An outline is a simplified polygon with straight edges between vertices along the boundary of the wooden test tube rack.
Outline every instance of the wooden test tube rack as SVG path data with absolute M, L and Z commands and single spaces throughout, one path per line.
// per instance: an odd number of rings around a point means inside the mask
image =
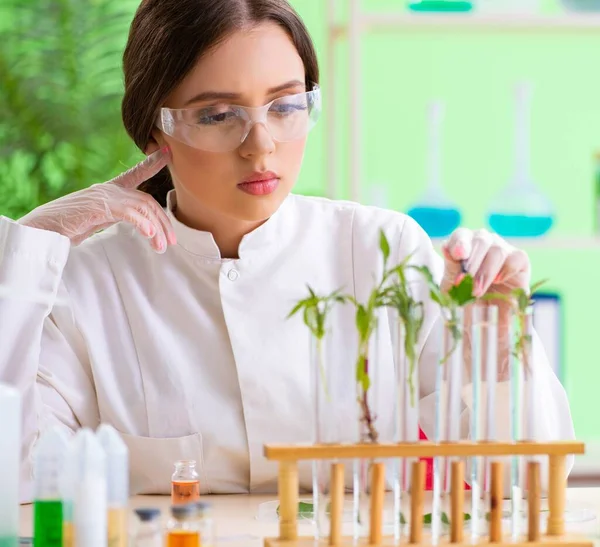
M 584 444 L 576 441 L 554 442 L 520 442 L 514 443 L 461 441 L 436 444 L 428 442 L 392 444 L 314 445 L 266 445 L 263 453 L 268 460 L 279 462 L 278 488 L 279 496 L 279 537 L 265 539 L 265 547 L 348 547 L 357 545 L 352 538 L 342 537 L 341 530 L 344 493 L 343 463 L 332 463 L 330 531 L 329 537 L 316 542 L 313 537 L 298 537 L 297 512 L 299 493 L 298 462 L 308 460 L 330 460 L 336 462 L 355 459 L 380 460 L 401 458 L 455 457 L 545 456 L 549 457 L 548 503 L 549 515 L 545 533 L 540 532 L 539 514 L 540 504 L 540 473 L 539 462 L 528 463 L 528 502 L 529 512 L 528 533 L 516 541 L 511 537 L 503 537 L 501 526 L 502 496 L 502 464 L 492 464 L 491 498 L 489 535 L 480 539 L 476 544 L 501 547 L 593 547 L 593 542 L 583 537 L 564 534 L 564 514 L 566 491 L 566 455 L 584 453 Z M 369 536 L 358 543 L 362 547 L 388 547 L 396 544 L 393 538 L 382 536 L 385 475 L 383 463 L 374 463 L 371 475 L 370 495 Z M 466 547 L 474 544 L 465 538 L 463 516 L 464 492 L 463 480 L 464 470 L 463 462 L 453 462 L 450 498 L 452 521 L 449 535 L 440 539 L 438 545 Z M 411 513 L 416 518 L 411 518 L 409 534 L 400 543 L 428 546 L 432 540 L 422 532 L 424 471 L 422 462 L 415 462 L 412 472 Z

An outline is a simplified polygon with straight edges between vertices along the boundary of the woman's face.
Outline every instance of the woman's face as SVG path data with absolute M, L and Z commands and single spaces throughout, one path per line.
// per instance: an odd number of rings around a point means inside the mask
M 304 153 L 306 138 L 291 142 L 276 142 L 264 125 L 259 123 L 254 125 L 244 141 L 238 148 L 228 152 L 208 152 L 191 147 L 157 130 L 154 135 L 160 146 L 169 145 L 172 153 L 171 173 L 181 206 L 185 200 L 187 211 L 197 216 L 222 216 L 246 222 L 262 222 L 271 216 L 290 192 L 298 177 Z M 248 29 L 237 31 L 204 56 L 168 98 L 164 106 L 170 108 L 225 107 L 232 104 L 250 107 L 260 107 L 280 97 L 305 92 L 305 72 L 303 63 L 294 45 L 283 29 L 273 23 L 263 23 Z M 277 180 L 264 184 L 242 184 L 249 178 L 267 177 L 266 172 L 274 173 Z

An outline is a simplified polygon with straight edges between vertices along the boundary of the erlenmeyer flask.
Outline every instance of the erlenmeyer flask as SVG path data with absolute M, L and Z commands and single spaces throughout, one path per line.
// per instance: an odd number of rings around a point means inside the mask
M 429 177 L 428 186 L 424 194 L 415 205 L 410 208 L 408 214 L 417 221 L 430 237 L 445 237 L 458 227 L 461 221 L 461 213 L 457 206 L 444 193 L 441 186 L 441 128 L 444 106 L 441 101 L 434 101 L 429 108 Z
M 596 12 L 600 11 L 600 0 L 561 0 L 562 5 L 569 11 L 584 12 Z
M 531 176 L 530 167 L 530 141 L 531 105 L 532 87 L 530 83 L 520 83 L 516 89 L 516 104 L 515 173 L 513 181 L 498 195 L 493 200 L 488 217 L 488 222 L 493 231 L 504 237 L 536 237 L 541 236 L 550 230 L 554 221 L 554 207 L 550 200 L 538 189 Z
M 415 1 L 409 1 L 408 6 L 409 10 L 419 12 L 467 12 L 473 10 L 473 2 L 464 0 L 417 0 Z

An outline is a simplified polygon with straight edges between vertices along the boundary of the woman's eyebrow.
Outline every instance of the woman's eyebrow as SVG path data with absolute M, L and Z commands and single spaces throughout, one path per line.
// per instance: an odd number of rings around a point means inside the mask
M 185 105 L 186 106 L 192 103 L 217 100 L 236 100 L 241 98 L 241 95 L 237 93 L 212 91 L 206 91 L 196 95 L 186 102 Z M 288 89 L 296 87 L 304 87 L 305 83 L 297 79 L 295 80 L 291 80 L 280 85 L 268 89 L 267 93 L 270 95 Z

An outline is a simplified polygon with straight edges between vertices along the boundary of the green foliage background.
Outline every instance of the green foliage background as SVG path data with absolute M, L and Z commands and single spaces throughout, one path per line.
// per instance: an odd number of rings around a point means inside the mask
M 36 206 L 96 182 L 101 182 L 124 170 L 142 157 L 124 131 L 120 116 L 120 104 L 122 93 L 122 54 L 130 23 L 138 2 L 129 0 L 1 0 L 0 10 L 0 215 L 18 218 Z

